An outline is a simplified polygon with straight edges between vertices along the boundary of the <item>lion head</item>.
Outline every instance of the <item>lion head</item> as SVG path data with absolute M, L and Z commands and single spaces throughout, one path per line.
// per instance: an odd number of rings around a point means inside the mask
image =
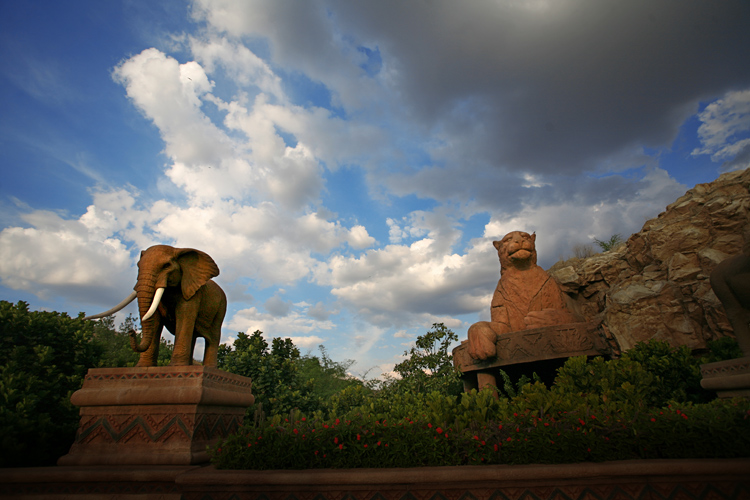
M 501 271 L 512 269 L 517 269 L 521 270 L 536 266 L 537 260 L 537 253 L 535 247 L 535 243 L 536 235 L 520 231 L 514 231 L 507 234 L 499 241 L 494 241 L 493 244 L 497 250 L 501 266 Z

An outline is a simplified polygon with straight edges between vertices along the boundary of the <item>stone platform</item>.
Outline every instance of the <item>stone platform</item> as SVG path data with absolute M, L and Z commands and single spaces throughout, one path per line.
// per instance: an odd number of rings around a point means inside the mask
M 497 357 L 484 360 L 476 360 L 470 356 L 468 340 L 452 350 L 454 366 L 461 371 L 465 389 L 480 388 L 489 385 L 496 386 L 495 373 L 498 368 L 505 368 L 518 365 L 528 365 L 541 366 L 540 362 L 548 361 L 563 360 L 573 356 L 586 356 L 611 355 L 619 350 L 613 337 L 607 336 L 599 321 L 588 321 L 513 332 L 501 335 L 496 342 Z
M 750 356 L 740 358 L 701 365 L 702 378 L 701 385 L 704 389 L 715 391 L 720 398 L 741 397 L 750 397 Z
M 750 459 L 716 459 L 670 460 L 665 459 L 571 464 L 504 465 L 362 469 L 270 470 L 263 471 L 217 470 L 210 466 L 88 466 L 15 469 L 0 469 L 0 497 L 24 500 L 113 499 L 150 500 L 483 500 L 747 500 L 750 496 Z
M 242 423 L 245 411 L 253 402 L 250 379 L 214 368 L 199 366 L 120 368 L 89 369 L 82 388 L 71 396 L 71 403 L 80 407 L 81 422 L 69 454 L 59 458 L 58 464 L 66 466 L 111 465 L 190 465 L 208 462 L 207 448 L 237 429 Z

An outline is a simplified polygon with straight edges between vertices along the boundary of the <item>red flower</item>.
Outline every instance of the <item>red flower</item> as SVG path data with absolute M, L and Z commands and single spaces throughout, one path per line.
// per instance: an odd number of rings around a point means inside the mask
M 338 444 L 339 440 L 339 438 L 337 437 L 334 438 L 334 443 L 337 444 Z
M 494 448 L 494 451 L 498 451 L 498 444 L 495 444 L 493 448 Z
M 381 441 L 378 441 L 377 444 L 377 446 L 380 446 L 381 445 Z
M 684 419 L 688 419 L 688 416 L 687 415 L 683 413 L 682 416 Z
M 343 449 L 343 444 L 339 444 L 339 449 Z
M 430 423 L 428 423 L 428 428 L 432 428 L 432 424 Z
M 438 427 L 437 426 L 436 431 L 438 434 L 442 434 L 443 430 L 442 428 Z
M 314 451 L 315 455 L 318 455 L 319 453 L 319 451 L 317 450 Z
M 499 430 L 502 430 L 503 426 L 502 424 L 499 424 L 498 427 Z
M 306 418 L 304 417 L 301 418 L 302 421 L 306 421 Z
M 248 448 L 252 446 L 252 444 L 250 443 L 248 443 Z
M 360 434 L 357 434 L 357 440 L 360 440 L 361 438 Z
M 479 438 L 476 434 L 473 438 L 476 440 L 479 440 Z
M 364 444 L 364 448 L 367 448 L 369 446 L 366 444 Z
M 509 436 L 506 440 L 507 442 L 511 442 L 512 440 L 511 436 L 510 438 Z
M 652 417 L 650 420 L 652 421 L 650 422 L 656 422 L 656 419 Z
M 339 425 L 340 424 L 340 420 L 337 418 L 335 421 L 335 425 Z
M 298 430 L 295 428 L 294 430 L 293 428 L 293 432 L 296 434 L 298 434 Z
M 585 425 L 585 421 L 583 419 L 579 418 L 579 423 L 580 421 L 581 425 Z
M 486 445 L 485 441 L 481 441 L 481 443 L 484 447 L 485 443 Z
M 550 440 L 550 443 L 552 444 L 556 443 L 552 440 Z

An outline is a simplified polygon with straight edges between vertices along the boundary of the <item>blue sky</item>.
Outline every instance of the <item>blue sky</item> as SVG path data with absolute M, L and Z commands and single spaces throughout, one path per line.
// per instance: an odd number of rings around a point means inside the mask
M 198 248 L 213 256 L 222 271 L 216 281 L 227 291 L 230 303 L 222 340 L 231 342 L 239 330 L 292 337 L 305 353 L 323 343 L 334 359 L 355 359 L 355 374 L 389 372 L 407 348 L 435 322 L 444 322 L 463 338 L 470 323 L 486 318 L 499 267 L 491 242 L 512 230 L 536 231 L 541 266 L 548 267 L 574 247 L 618 233 L 628 237 L 693 185 L 750 165 L 750 7 L 746 2 L 539 0 L 397 2 L 196 0 L 192 2 L 73 1 L 3 2 L 0 6 L 0 300 L 28 301 L 32 309 L 95 313 L 115 305 L 133 289 L 139 251 L 155 243 Z

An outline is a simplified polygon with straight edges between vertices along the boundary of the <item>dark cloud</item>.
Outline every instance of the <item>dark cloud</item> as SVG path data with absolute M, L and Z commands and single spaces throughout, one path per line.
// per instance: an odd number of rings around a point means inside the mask
M 718 97 L 728 90 L 750 86 L 750 4 L 744 2 L 662 1 L 604 2 L 600 1 L 456 2 L 448 0 L 425 3 L 390 0 L 366 3 L 342 1 L 328 2 L 340 30 L 379 47 L 384 63 L 394 69 L 393 83 L 414 117 L 433 126 L 439 124 L 460 148 L 451 156 L 466 157 L 470 152 L 494 166 L 510 166 L 540 173 L 570 173 L 595 169 L 608 159 L 641 146 L 654 147 L 669 145 L 683 120 L 696 111 L 698 101 Z

